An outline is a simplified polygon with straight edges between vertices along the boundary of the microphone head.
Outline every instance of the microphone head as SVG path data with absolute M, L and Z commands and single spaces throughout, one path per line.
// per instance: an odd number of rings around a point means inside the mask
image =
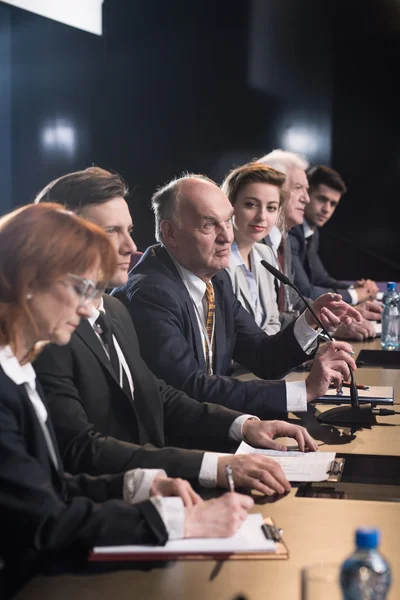
M 269 263 L 265 260 L 261 260 L 261 264 L 275 277 L 285 285 L 291 285 L 291 281 L 284 274 Z

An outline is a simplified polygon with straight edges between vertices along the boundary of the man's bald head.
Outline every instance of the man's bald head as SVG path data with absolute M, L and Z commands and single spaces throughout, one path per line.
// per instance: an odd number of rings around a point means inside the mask
M 230 249 L 233 238 L 231 219 L 233 209 L 228 199 L 219 187 L 209 178 L 199 175 L 188 174 L 183 177 L 173 180 L 154 194 L 152 204 L 156 219 L 156 231 L 157 239 L 161 241 L 180 264 L 206 281 L 210 279 L 216 272 L 226 267 L 229 261 Z
M 152 208 L 155 215 L 155 236 L 158 241 L 162 241 L 161 222 L 173 220 L 179 223 L 179 216 L 180 208 L 178 208 L 178 204 L 182 191 L 182 186 L 185 193 L 185 198 L 188 199 L 188 194 L 193 186 L 193 182 L 206 182 L 217 187 L 217 184 L 207 177 L 200 174 L 187 173 L 178 178 L 175 178 L 157 190 L 152 197 Z

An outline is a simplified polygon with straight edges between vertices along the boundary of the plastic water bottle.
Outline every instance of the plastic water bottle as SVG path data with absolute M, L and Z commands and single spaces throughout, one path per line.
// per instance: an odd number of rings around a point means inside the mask
M 396 290 L 396 282 L 387 282 L 387 290 L 384 294 L 382 300 L 383 304 L 382 323 L 381 344 L 382 350 L 399 350 L 400 328 L 400 298 L 399 294 Z
M 357 529 L 355 537 L 356 547 L 355 552 L 342 564 L 340 575 L 340 582 L 343 595 L 343 600 L 386 600 L 391 581 L 391 573 L 389 565 L 377 550 L 379 543 L 379 531 L 375 529 Z

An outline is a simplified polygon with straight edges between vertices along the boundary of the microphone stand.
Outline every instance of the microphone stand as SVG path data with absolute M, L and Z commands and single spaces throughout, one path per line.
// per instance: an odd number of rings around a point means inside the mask
M 349 366 L 350 376 L 350 392 L 351 406 L 339 406 L 319 414 L 317 418 L 321 423 L 330 424 L 355 425 L 369 425 L 376 424 L 376 419 L 372 411 L 372 405 L 368 404 L 360 405 L 353 371 Z M 334 341 L 331 335 L 326 329 L 306 298 L 289 278 L 265 260 L 261 260 L 261 264 L 275 277 L 284 285 L 289 285 L 301 298 L 308 309 L 327 337 L 332 341 Z

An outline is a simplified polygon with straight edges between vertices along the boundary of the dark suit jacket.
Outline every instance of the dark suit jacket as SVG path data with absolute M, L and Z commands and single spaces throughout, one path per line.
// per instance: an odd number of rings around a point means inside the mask
M 212 277 L 216 302 L 215 325 L 214 376 L 207 376 L 202 341 L 192 301 L 173 262 L 165 249 L 158 244 L 147 250 L 141 260 L 131 272 L 128 283 L 113 293 L 127 305 L 138 335 L 142 356 L 152 371 L 178 389 L 182 389 L 197 400 L 214 402 L 263 417 L 269 417 L 273 411 L 286 412 L 286 389 L 283 381 L 265 382 L 255 380 L 244 382 L 227 376 L 233 359 L 263 379 L 283 376 L 291 368 L 310 358 L 304 353 L 295 339 L 292 326 L 273 336 L 269 336 L 258 327 L 253 319 L 241 305 L 234 295 L 229 275 L 224 271 Z
M 349 285 L 342 281 L 337 280 L 331 277 L 326 270 L 318 254 L 319 238 L 319 230 L 315 229 L 310 243 L 307 249 L 303 226 L 298 225 L 289 230 L 289 235 L 291 243 L 292 257 L 292 266 L 294 273 L 294 282 L 303 294 L 305 296 L 314 300 L 326 292 L 336 292 L 341 294 L 345 302 L 351 303 L 351 297 L 347 289 Z
M 2 578 L 10 589 L 37 568 L 38 563 L 63 550 L 86 550 L 95 545 L 147 543 L 165 543 L 167 536 L 163 522 L 150 500 L 132 507 L 122 501 L 123 475 L 106 476 L 94 478 L 85 475 L 69 476 L 64 474 L 60 458 L 57 470 L 49 455 L 45 439 L 31 402 L 23 385 L 17 386 L 0 368 L 0 554 L 6 563 L 6 575 L 2 572 Z M 50 421 L 49 429 L 58 455 L 57 445 Z
M 85 472 L 92 474 L 114 473 L 137 467 L 150 468 L 164 468 L 169 475 L 197 480 L 204 452 L 166 447 L 165 437 L 177 444 L 182 437 L 191 437 L 194 447 L 200 448 L 228 440 L 229 427 L 240 414 L 211 404 L 200 404 L 182 392 L 174 389 L 155 377 L 141 358 L 136 333 L 131 319 L 125 307 L 117 299 L 104 295 L 104 307 L 112 322 L 113 331 L 129 366 L 134 384 L 134 402 L 119 386 L 110 362 L 90 324 L 83 320 L 67 346 L 48 346 L 33 364 L 45 392 L 65 467 L 71 473 Z

